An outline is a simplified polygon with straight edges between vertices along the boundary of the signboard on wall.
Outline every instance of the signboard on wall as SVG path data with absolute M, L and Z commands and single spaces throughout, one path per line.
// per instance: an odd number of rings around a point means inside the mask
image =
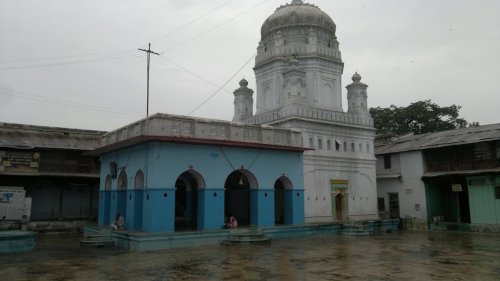
M 0 171 L 25 172 L 37 172 L 38 170 L 40 158 L 40 152 L 12 151 L 0 151 Z
M 452 184 L 452 191 L 455 192 L 461 192 L 462 190 L 462 185 L 460 184 Z
M 26 192 L 23 187 L 4 187 L 0 186 L 0 214 L 3 218 L 4 215 L 6 220 L 21 220 L 26 213 L 25 210 L 25 196 Z

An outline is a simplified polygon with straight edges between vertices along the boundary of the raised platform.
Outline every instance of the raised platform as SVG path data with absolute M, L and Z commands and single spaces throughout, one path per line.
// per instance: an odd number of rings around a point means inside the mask
M 280 239 L 335 235 L 341 234 L 342 227 L 342 223 L 332 223 L 328 224 L 310 224 L 287 226 L 280 226 L 261 228 L 256 229 L 251 227 L 247 228 L 241 227 L 237 229 L 226 229 L 202 231 L 191 231 L 167 233 L 152 233 L 121 231 L 111 231 L 109 227 L 91 226 L 84 227 L 84 241 L 107 236 L 111 238 L 116 246 L 134 251 L 152 251 L 169 249 L 221 244 L 225 241 L 229 240 L 230 244 L 234 244 L 235 238 L 242 240 L 256 239 L 262 242 L 268 243 L 270 239 Z M 399 220 L 392 220 L 357 222 L 363 224 L 364 231 L 372 233 L 381 232 L 397 232 Z M 250 238 L 237 234 L 256 232 L 260 235 Z M 349 225 L 353 225 L 352 221 Z
M 18 253 L 34 251 L 36 248 L 36 243 L 34 237 L 35 233 L 34 232 L 15 230 L 10 231 L 0 231 L 0 254 L 7 253 Z
M 266 235 L 260 228 L 244 228 L 240 229 L 236 228 L 231 230 L 230 228 L 228 238 L 222 242 L 223 245 L 244 244 L 268 244 L 271 242 L 271 238 Z

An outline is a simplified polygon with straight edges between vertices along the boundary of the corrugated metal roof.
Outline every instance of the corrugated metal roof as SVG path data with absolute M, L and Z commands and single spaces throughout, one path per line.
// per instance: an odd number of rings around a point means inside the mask
M 79 150 L 93 150 L 100 146 L 100 137 L 106 132 L 98 131 L 84 130 L 64 128 L 27 125 L 7 123 L 0 123 L 0 148 L 7 148 L 25 149 L 38 148 L 62 149 Z
M 412 135 L 393 140 L 386 144 L 375 145 L 375 154 L 379 155 L 382 154 L 394 153 L 406 151 L 411 151 L 442 147 L 468 144 L 500 140 L 500 123 L 494 124 L 462 129 L 444 131 L 440 132 L 417 135 Z

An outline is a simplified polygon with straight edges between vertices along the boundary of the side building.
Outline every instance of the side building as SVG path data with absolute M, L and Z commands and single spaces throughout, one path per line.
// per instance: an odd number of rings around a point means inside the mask
M 100 137 L 105 132 L 39 126 L 4 123 L 0 123 L 0 187 L 11 187 L 24 188 L 26 195 L 32 199 L 30 216 L 24 219 L 37 222 L 44 221 L 82 221 L 82 225 L 89 220 L 95 220 L 97 216 L 99 176 L 99 158 L 84 154 L 99 146 Z M 50 223 L 38 223 L 38 228 L 51 227 Z
M 402 218 L 406 228 L 463 230 L 500 232 L 500 123 L 483 126 L 418 135 L 410 135 L 397 138 L 378 139 L 376 143 L 378 200 L 378 208 L 381 216 Z

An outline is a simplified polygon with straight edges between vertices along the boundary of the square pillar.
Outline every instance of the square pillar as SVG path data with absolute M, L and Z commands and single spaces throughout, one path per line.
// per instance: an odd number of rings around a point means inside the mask
M 145 191 L 143 202 L 143 231 L 148 232 L 173 232 L 175 224 L 175 189 L 149 189 Z
M 110 192 L 108 191 L 99 191 L 99 197 L 98 218 L 98 224 L 101 225 L 110 225 L 109 219 L 110 201 Z
M 252 189 L 250 192 L 250 218 L 251 224 L 255 225 L 259 227 L 265 227 L 274 226 L 275 217 L 274 202 L 274 189 Z
M 221 229 L 224 225 L 224 189 L 198 189 L 198 219 L 197 226 L 198 230 Z
M 135 216 L 135 190 L 127 190 L 126 193 L 126 217 L 124 214 L 125 224 L 125 228 L 128 230 L 136 230 L 134 226 Z
M 304 190 L 292 189 L 285 189 L 285 224 L 289 224 L 293 225 L 304 224 Z
M 118 211 L 118 194 L 117 190 L 111 190 L 110 192 L 109 190 L 110 196 L 110 206 L 108 216 L 108 225 L 113 224 L 115 221 L 115 216 Z
M 138 231 L 142 231 L 143 229 L 143 208 L 144 194 L 144 190 L 142 189 L 138 189 L 134 190 L 134 196 L 133 201 L 134 199 L 134 213 L 133 230 Z
M 127 212 L 127 204 L 128 200 L 127 195 L 127 190 L 123 189 L 125 190 L 119 190 L 118 189 L 116 199 L 117 197 L 117 212 L 118 212 L 125 218 L 126 218 Z M 114 218 L 113 221 L 114 223 Z

